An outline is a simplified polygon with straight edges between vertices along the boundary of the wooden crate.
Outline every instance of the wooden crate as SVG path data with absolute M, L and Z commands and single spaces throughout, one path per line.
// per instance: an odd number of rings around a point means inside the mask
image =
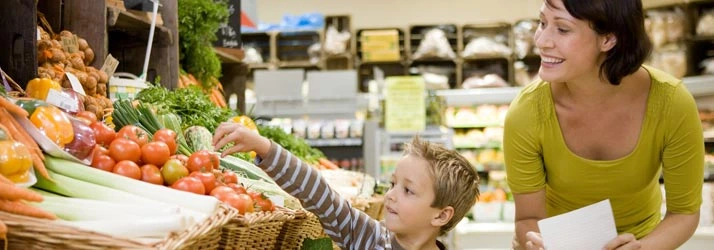
M 311 57 L 309 51 L 310 47 L 322 41 L 322 31 L 291 31 L 289 32 L 279 32 L 276 36 L 276 47 L 277 60 L 279 64 L 279 67 L 308 67 L 314 65 L 319 65 L 320 51 L 317 51 L 318 55 L 317 54 L 318 60 L 315 62 L 311 62 Z

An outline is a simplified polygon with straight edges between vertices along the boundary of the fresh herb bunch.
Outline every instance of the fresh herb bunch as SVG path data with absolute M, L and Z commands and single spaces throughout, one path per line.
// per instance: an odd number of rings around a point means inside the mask
M 206 89 L 213 87 L 211 77 L 220 78 L 221 74 L 221 64 L 219 59 L 213 49 L 213 42 L 217 40 L 216 34 L 221 24 L 226 22 L 229 15 L 228 10 L 228 6 L 225 0 L 178 0 L 180 62 L 188 72 L 194 75 L 203 84 Z
M 276 143 L 280 145 L 285 149 L 289 151 L 294 155 L 307 163 L 312 164 L 317 163 L 320 158 L 324 158 L 325 156 L 321 151 L 312 147 L 303 140 L 288 133 L 287 133 L 281 128 L 277 126 L 271 126 L 257 125 L 260 135 L 272 140 Z
M 181 117 L 183 129 L 193 126 L 203 126 L 213 133 L 220 123 L 226 121 L 235 114 L 229 109 L 216 107 L 210 100 L 208 96 L 199 88 L 195 86 L 190 86 L 186 88 L 182 88 L 172 91 L 160 86 L 153 86 L 143 90 L 137 94 L 136 99 L 146 103 L 154 104 L 157 108 L 159 113 L 169 112 L 174 113 Z

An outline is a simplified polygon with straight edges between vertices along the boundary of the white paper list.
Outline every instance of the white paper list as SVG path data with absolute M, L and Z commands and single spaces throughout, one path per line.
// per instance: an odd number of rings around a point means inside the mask
M 574 249 L 587 250 L 601 250 L 610 240 L 614 239 L 617 235 L 616 227 L 610 202 L 609 199 L 567 213 L 541 220 L 538 223 L 544 245 L 546 250 L 570 250 Z

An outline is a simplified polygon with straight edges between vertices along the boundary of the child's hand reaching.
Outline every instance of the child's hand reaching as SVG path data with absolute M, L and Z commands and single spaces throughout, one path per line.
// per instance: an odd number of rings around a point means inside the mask
M 271 145 L 270 140 L 249 129 L 238 123 L 223 122 L 216 130 L 213 139 L 213 146 L 216 151 L 232 141 L 235 145 L 222 152 L 222 157 L 238 152 L 244 152 L 255 151 L 258 156 L 265 157 L 269 151 Z

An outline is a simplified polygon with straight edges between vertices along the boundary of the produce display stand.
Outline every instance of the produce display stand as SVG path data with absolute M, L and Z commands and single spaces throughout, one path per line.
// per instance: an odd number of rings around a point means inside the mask
M 109 235 L 92 232 L 58 224 L 50 223 L 46 220 L 39 219 L 7 213 L 0 211 L 0 218 L 8 227 L 8 249 L 218 249 L 219 240 L 221 236 L 220 230 L 229 220 L 237 215 L 237 211 L 225 205 L 221 205 L 213 214 L 201 223 L 196 224 L 177 234 L 171 234 L 161 241 L 153 244 L 142 243 L 138 240 L 114 237 Z

